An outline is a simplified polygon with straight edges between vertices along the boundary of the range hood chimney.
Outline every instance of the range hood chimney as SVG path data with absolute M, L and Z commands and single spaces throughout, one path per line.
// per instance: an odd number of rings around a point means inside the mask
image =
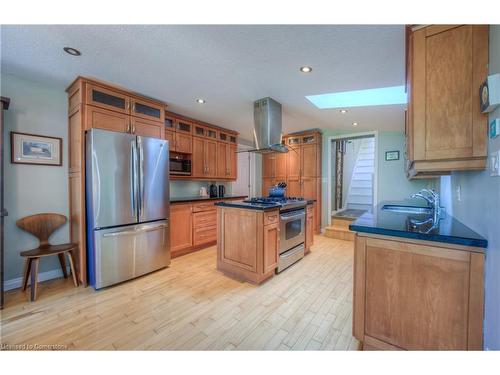
M 281 104 L 269 97 L 254 101 L 254 145 L 255 149 L 251 152 L 267 153 L 274 152 L 288 152 L 288 148 L 282 144 L 282 108 Z

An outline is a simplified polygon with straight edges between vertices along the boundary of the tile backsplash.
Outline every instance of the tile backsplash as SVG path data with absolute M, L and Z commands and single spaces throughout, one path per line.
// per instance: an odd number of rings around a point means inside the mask
M 226 188 L 226 195 L 231 194 L 231 188 L 232 184 L 229 182 L 223 182 L 201 181 L 170 181 L 170 197 L 173 198 L 187 197 L 194 196 L 198 196 L 200 188 L 204 186 L 206 187 L 208 192 L 208 186 L 213 183 L 217 185 L 224 185 Z

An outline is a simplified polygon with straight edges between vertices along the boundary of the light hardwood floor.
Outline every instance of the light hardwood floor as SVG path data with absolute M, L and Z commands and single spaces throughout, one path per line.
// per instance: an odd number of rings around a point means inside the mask
M 28 303 L 28 295 L 18 290 L 7 292 L 5 309 L 1 312 L 0 343 L 4 345 L 60 345 L 68 349 L 99 349 L 236 350 L 350 350 L 358 348 L 358 342 L 351 336 L 353 243 L 316 235 L 311 254 L 289 269 L 260 286 L 239 282 L 225 276 L 216 270 L 216 248 L 212 247 L 189 255 L 174 259 L 169 268 L 120 285 L 96 292 L 90 288 L 73 288 L 70 280 L 59 279 L 40 284 L 39 297 L 36 302 Z

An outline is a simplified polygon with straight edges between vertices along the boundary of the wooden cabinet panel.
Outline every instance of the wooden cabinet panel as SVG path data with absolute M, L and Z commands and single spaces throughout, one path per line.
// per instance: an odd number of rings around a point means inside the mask
M 483 291 L 484 256 L 479 249 L 462 246 L 436 243 L 414 240 L 407 242 L 400 238 L 373 238 L 356 234 L 354 261 L 354 288 L 353 333 L 356 338 L 380 349 L 397 348 L 412 350 L 482 350 Z
M 192 136 L 188 134 L 185 134 L 181 132 L 176 132 L 175 135 L 176 148 L 176 152 L 185 153 L 192 153 Z
M 236 180 L 237 178 L 237 146 L 233 144 L 230 144 L 227 154 L 228 177 L 229 179 Z
M 84 155 L 83 142 L 82 138 L 84 133 L 81 126 L 81 111 L 77 111 L 69 116 L 69 127 L 68 131 L 69 143 L 69 148 L 68 152 L 69 158 L 69 173 L 78 173 L 82 172 L 82 164 Z
M 163 125 L 165 120 L 164 113 L 164 108 L 162 104 L 144 100 L 136 98 L 131 98 L 131 115 L 145 119 L 155 121 L 161 122 Z
M 222 261 L 224 262 L 252 272 L 258 272 L 257 265 L 257 255 L 259 248 L 256 236 L 259 230 L 262 230 L 262 222 L 259 227 L 258 219 L 261 213 L 248 210 L 222 210 L 222 218 L 224 230 L 220 232 L 223 242 L 220 256 Z
M 287 177 L 290 179 L 300 178 L 302 172 L 301 171 L 301 148 L 299 147 L 291 147 L 290 146 L 288 154 L 287 152 L 288 157 L 287 172 Z
M 275 156 L 275 171 L 274 176 L 278 182 L 284 182 L 286 181 L 287 173 L 287 162 L 288 158 L 287 153 L 276 153 Z
M 301 179 L 297 177 L 298 178 L 290 178 L 290 176 L 287 180 L 287 195 L 291 197 L 301 197 L 302 193 Z
M 206 177 L 213 178 L 217 177 L 217 141 L 207 140 L 205 142 L 205 147 L 204 162 L 207 168 Z
M 192 176 L 198 178 L 206 176 L 205 155 L 205 140 L 201 138 L 197 137 L 193 137 L 193 143 L 192 166 Z
M 87 121 L 86 129 L 95 128 L 112 131 L 119 132 L 128 132 L 130 128 L 130 116 L 120 113 L 101 108 L 90 106 L 86 106 L 86 123 Z
M 198 229 L 206 227 L 212 227 L 216 225 L 216 210 L 214 205 L 214 209 L 209 211 L 203 212 L 195 212 L 193 215 L 193 219 L 194 229 Z
M 265 225 L 263 237 L 264 241 L 263 258 L 263 271 L 264 273 L 272 271 L 276 269 L 278 263 L 279 253 L 279 224 L 277 221 L 275 224 Z
M 305 244 L 306 252 L 310 252 L 310 248 L 313 243 L 314 233 L 314 210 L 312 205 L 308 205 L 306 211 L 306 218 L 305 239 Z
M 472 156 L 472 99 L 477 100 L 478 93 L 471 90 L 472 82 L 472 26 L 461 26 L 426 38 L 426 113 L 426 155 L 428 159 L 446 159 L 461 156 Z
M 467 349 L 467 318 L 469 278 L 468 256 L 463 260 L 459 260 L 395 251 L 381 247 L 366 245 L 366 282 L 371 288 L 366 297 L 365 333 L 388 343 L 408 349 L 430 350 L 435 349 L 448 349 L 463 350 Z
M 86 103 L 94 106 L 106 109 L 125 114 L 129 114 L 130 108 L 130 98 L 124 94 L 99 86 L 93 84 L 87 83 L 86 86 Z
M 217 226 L 214 226 L 210 227 L 206 227 L 202 228 L 194 229 L 194 246 L 198 246 L 206 244 L 213 242 L 217 240 Z
M 197 246 L 216 241 L 217 237 L 217 218 L 216 213 L 215 206 L 212 205 L 213 209 L 207 211 L 201 212 L 197 212 L 193 214 L 193 225 L 194 241 L 194 245 Z
M 131 133 L 139 136 L 150 137 L 154 138 L 163 139 L 164 124 L 161 123 L 140 118 L 131 117 Z
M 274 178 L 275 176 L 275 164 L 276 158 L 274 153 L 270 153 L 266 154 L 262 154 L 262 177 L 265 178 Z
M 193 230 L 192 232 L 193 223 L 192 204 L 177 204 L 171 205 L 170 212 L 170 233 L 171 249 L 172 253 L 193 246 Z
M 432 25 L 407 33 L 407 74 L 408 108 L 405 127 L 407 142 L 407 174 L 410 178 L 435 177 L 457 170 L 476 170 L 485 168 L 487 152 L 487 115 L 481 113 L 478 94 L 481 83 L 486 79 L 488 59 L 488 25 Z
M 176 149 L 175 144 L 176 146 L 175 139 L 175 133 L 174 131 L 166 130 L 165 128 L 164 133 L 164 139 L 168 141 L 169 141 L 169 151 L 176 151 Z
M 227 157 L 229 153 L 229 144 L 224 142 L 217 142 L 217 171 L 216 173 L 218 178 L 228 178 L 228 162 Z
M 318 158 L 317 146 L 314 144 L 309 144 L 301 146 L 301 150 L 302 164 L 301 162 L 302 177 L 318 177 L 318 162 L 317 158 Z
M 316 199 L 318 195 L 317 188 L 318 187 L 317 182 L 317 178 L 302 178 L 302 187 L 300 196 L 301 196 L 306 199 Z

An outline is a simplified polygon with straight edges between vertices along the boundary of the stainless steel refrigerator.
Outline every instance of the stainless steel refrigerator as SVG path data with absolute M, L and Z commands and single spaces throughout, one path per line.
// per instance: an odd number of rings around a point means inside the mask
M 167 141 L 157 139 L 107 131 L 93 128 L 86 134 L 86 175 L 88 258 L 89 283 L 97 289 L 125 281 L 168 266 L 170 261 L 169 214 L 169 146 Z

